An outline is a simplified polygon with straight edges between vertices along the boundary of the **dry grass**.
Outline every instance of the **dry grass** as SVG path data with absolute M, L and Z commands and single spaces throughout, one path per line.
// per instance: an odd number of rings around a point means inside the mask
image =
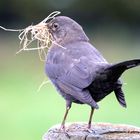
M 1 28 L 6 31 L 16 31 L 20 32 L 19 36 L 18 36 L 20 40 L 20 44 L 21 48 L 20 49 L 17 53 L 17 54 L 21 52 L 22 51 L 29 51 L 38 50 L 38 53 L 41 61 L 44 61 L 45 59 L 46 54 L 52 43 L 56 44 L 60 47 L 62 47 L 62 46 L 58 44 L 54 41 L 53 42 L 52 36 L 49 31 L 47 27 L 47 21 L 48 21 L 55 18 L 57 15 L 61 13 L 59 11 L 55 11 L 53 12 L 42 21 L 39 23 L 35 25 L 31 25 L 27 27 L 24 29 L 20 29 L 16 30 L 12 29 L 7 29 L 1 26 L 0 27 Z M 37 44 L 35 48 L 31 47 L 31 43 L 33 42 L 36 42 Z
M 60 12 L 58 11 L 54 11 L 49 15 L 42 21 L 39 23 L 35 25 L 31 25 L 27 27 L 24 29 L 16 29 L 18 30 L 12 29 L 7 29 L 1 26 L 0 27 L 2 29 L 6 31 L 18 32 L 20 33 L 18 37 L 20 41 L 20 50 L 15 54 L 17 54 L 23 51 L 32 51 L 37 50 L 39 55 L 39 57 L 41 61 L 45 61 L 45 59 L 47 52 L 53 42 L 55 44 L 59 47 L 65 48 L 64 47 L 58 44 L 53 40 L 52 36 L 47 27 L 47 22 L 50 20 L 54 19 Z M 41 84 L 38 89 L 39 92 L 41 88 L 50 81 L 44 79 L 44 80 Z M 36 47 L 31 47 L 34 45 L 30 45 L 34 42 L 36 43 Z

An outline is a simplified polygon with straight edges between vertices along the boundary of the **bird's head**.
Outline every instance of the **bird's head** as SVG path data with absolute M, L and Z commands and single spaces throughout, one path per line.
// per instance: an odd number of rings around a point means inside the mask
M 53 41 L 55 41 L 55 42 L 60 44 L 60 45 L 71 42 L 76 41 L 88 41 L 88 38 L 84 32 L 81 26 L 76 22 L 70 18 L 65 16 L 59 16 L 57 17 L 56 17 L 49 22 L 47 24 L 48 29 L 51 35 L 52 35 Z

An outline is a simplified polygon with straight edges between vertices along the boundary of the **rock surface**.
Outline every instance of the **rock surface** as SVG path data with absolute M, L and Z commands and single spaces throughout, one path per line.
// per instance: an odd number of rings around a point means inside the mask
M 43 140 L 140 140 L 140 128 L 129 125 L 114 124 L 106 123 L 96 123 L 92 124 L 92 126 L 90 130 L 87 129 L 87 125 L 84 123 L 68 123 L 70 124 L 66 124 L 66 127 L 65 132 L 61 130 L 59 130 L 60 126 L 61 125 L 56 125 L 49 129 L 47 133 L 43 136 Z

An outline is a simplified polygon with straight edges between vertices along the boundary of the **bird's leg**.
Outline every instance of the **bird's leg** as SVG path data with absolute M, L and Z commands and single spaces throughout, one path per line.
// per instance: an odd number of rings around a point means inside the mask
M 65 122 L 70 108 L 68 107 L 67 106 L 66 110 L 63 120 L 61 124 L 61 128 L 59 129 L 65 130 Z
M 87 128 L 85 130 L 86 132 L 91 133 L 95 133 L 95 131 L 91 129 L 91 127 L 92 117 L 94 112 L 94 108 L 92 107 L 91 106 L 91 111 L 89 120 Z
M 59 129 L 64 130 L 65 130 L 65 122 L 69 111 L 71 107 L 71 103 L 72 105 L 71 101 L 68 101 L 67 99 L 66 104 L 66 110 L 63 120 L 61 124 L 61 128 Z
M 92 128 L 91 127 L 92 117 L 94 112 L 94 108 L 92 107 L 91 106 L 91 111 L 89 120 L 88 125 L 88 129 Z

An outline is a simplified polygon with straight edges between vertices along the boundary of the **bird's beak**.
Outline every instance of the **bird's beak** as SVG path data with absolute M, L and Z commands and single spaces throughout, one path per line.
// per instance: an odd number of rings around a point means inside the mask
M 46 25 L 45 25 L 48 31 L 50 31 L 49 24 L 50 23 L 46 23 Z
M 49 21 L 47 24 L 46 22 L 46 27 L 49 33 L 52 35 L 52 33 L 50 29 L 51 26 Z
M 49 22 L 47 23 L 46 24 L 47 30 L 50 35 L 52 40 L 54 39 L 53 33 L 51 29 L 52 25 L 52 24 L 53 23 Z

